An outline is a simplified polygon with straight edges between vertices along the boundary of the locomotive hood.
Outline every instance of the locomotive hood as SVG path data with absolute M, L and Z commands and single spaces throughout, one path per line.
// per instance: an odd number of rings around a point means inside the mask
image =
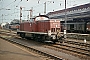
M 35 21 L 42 20 L 48 20 L 50 18 L 48 16 L 44 15 L 40 15 L 35 17 Z

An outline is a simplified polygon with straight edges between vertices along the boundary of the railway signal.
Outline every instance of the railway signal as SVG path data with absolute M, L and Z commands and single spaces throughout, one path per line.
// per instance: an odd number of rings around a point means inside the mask
M 21 19 L 22 15 L 21 10 L 22 12 L 22 7 L 20 7 L 20 22 L 21 24 Z
M 20 7 L 20 24 L 22 21 L 21 19 L 22 15 L 22 8 L 23 8 L 25 7 Z

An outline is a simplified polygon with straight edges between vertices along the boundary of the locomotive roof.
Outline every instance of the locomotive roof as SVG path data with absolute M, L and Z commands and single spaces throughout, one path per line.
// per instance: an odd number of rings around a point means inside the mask
M 42 22 L 53 21 L 60 21 L 60 19 L 49 19 L 45 20 L 37 20 Z
M 46 15 L 38 15 L 40 16 L 36 16 L 35 18 L 39 17 L 43 17 L 50 18 Z
M 45 15 L 38 15 L 40 16 L 36 16 L 34 20 L 36 21 L 41 20 L 45 20 L 49 19 L 49 17 Z

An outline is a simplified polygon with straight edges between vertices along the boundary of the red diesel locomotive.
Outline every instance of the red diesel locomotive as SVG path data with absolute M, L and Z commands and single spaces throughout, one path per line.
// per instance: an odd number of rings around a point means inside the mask
M 54 42 L 54 43 L 60 40 L 61 38 L 60 33 L 59 33 L 61 30 L 60 26 L 61 28 L 60 24 L 60 20 L 58 19 L 50 19 L 46 16 L 45 15 L 41 15 L 36 17 L 31 21 L 22 22 L 20 25 L 20 31 L 17 32 L 17 34 L 23 38 L 29 38 L 37 41 L 44 42 Z
M 13 30 L 17 30 L 21 27 L 20 26 L 19 24 L 12 24 L 14 25 L 10 25 L 9 28 L 9 29 Z

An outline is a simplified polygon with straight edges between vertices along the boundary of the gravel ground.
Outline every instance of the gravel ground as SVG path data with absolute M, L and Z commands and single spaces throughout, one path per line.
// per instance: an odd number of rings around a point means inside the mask
M 14 40 L 22 43 L 23 44 L 30 46 L 33 48 L 37 49 L 41 51 L 46 52 L 52 54 L 53 54 L 67 60 L 83 60 L 78 57 L 73 56 L 69 54 L 66 54 L 62 52 L 60 52 L 46 48 L 37 42 L 37 43 L 32 41 L 28 41 L 27 39 L 27 41 L 23 40 L 24 41 L 16 39 L 12 39 L 10 40 Z
M 45 59 L 36 54 L 33 53 L 19 47 L 15 45 L 3 40 L 4 39 L 0 39 L 0 60 L 45 60 Z

